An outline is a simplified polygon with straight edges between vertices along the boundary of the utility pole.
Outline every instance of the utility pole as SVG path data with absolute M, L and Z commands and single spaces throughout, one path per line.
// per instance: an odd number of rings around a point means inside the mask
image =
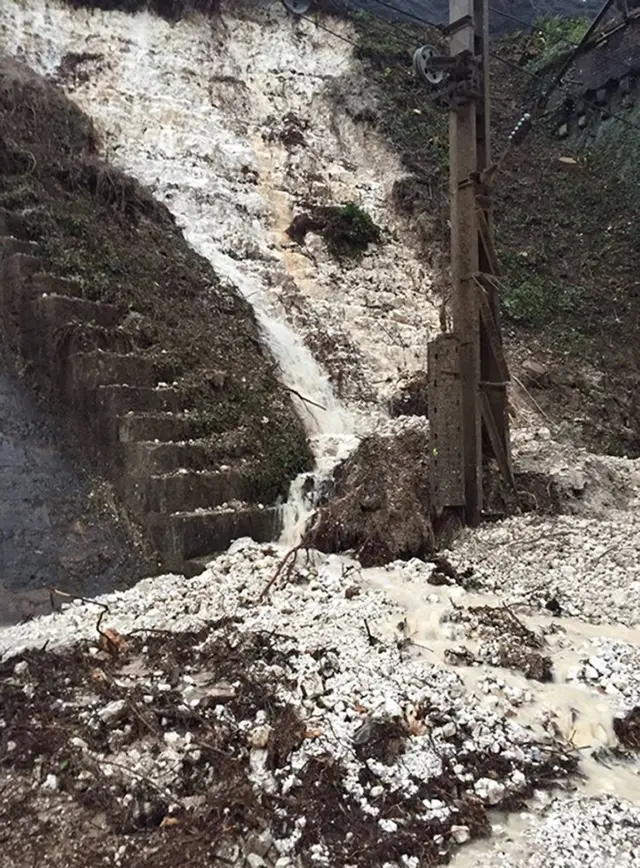
M 450 129 L 450 200 L 453 334 L 441 335 L 429 344 L 429 398 L 432 501 L 437 512 L 449 506 L 463 507 L 467 524 L 478 525 L 483 507 L 483 471 L 486 458 L 495 459 L 508 486 L 514 485 L 510 457 L 507 388 L 509 375 L 502 347 L 496 283 L 499 268 L 493 244 L 492 211 L 492 175 L 495 170 L 490 158 L 490 119 L 488 65 L 488 0 L 450 0 L 449 56 L 429 59 L 429 66 L 449 71 Z

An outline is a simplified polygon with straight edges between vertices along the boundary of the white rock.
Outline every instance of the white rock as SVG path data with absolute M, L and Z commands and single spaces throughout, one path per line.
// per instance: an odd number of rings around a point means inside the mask
M 272 728 L 268 725 L 264 724 L 259 726 L 254 727 L 249 734 L 248 741 L 251 747 L 258 749 L 263 749 L 267 747 L 272 730 Z
M 452 825 L 450 830 L 451 836 L 457 844 L 463 844 L 468 841 L 471 837 L 469 827 L 465 825 Z
M 474 788 L 478 796 L 492 805 L 498 804 L 502 799 L 505 793 L 505 786 L 501 783 L 492 779 L 486 778 L 482 778 L 475 782 Z
M 606 661 L 601 657 L 593 656 L 589 658 L 588 664 L 601 675 L 606 676 L 610 672 L 610 668 Z
M 116 723 L 126 714 L 127 708 L 127 701 L 123 699 L 118 700 L 114 700 L 98 711 L 98 715 L 104 724 L 111 726 Z
M 48 774 L 45 779 L 41 785 L 41 788 L 49 792 L 54 792 L 58 790 L 59 783 L 56 775 L 52 774 Z

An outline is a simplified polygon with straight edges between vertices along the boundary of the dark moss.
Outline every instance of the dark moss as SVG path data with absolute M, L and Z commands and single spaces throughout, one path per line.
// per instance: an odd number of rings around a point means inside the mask
M 128 314 L 125 321 L 132 348 L 163 362 L 166 375 L 177 377 L 176 388 L 184 395 L 184 408 L 193 411 L 210 433 L 244 428 L 246 455 L 259 459 L 272 482 L 266 491 L 269 497 L 286 492 L 291 476 L 312 464 L 305 434 L 286 391 L 279 382 L 250 305 L 236 293 L 222 287 L 208 262 L 189 247 L 169 211 L 137 182 L 95 158 L 95 136 L 90 121 L 55 88 L 16 63 L 6 61 L 0 65 L 0 206 L 21 213 L 27 236 L 38 244 L 37 252 L 49 272 L 79 281 L 87 299 L 115 304 Z M 100 339 L 99 330 L 87 328 L 79 340 L 86 350 Z
M 366 211 L 352 203 L 339 206 L 312 206 L 304 213 L 298 214 L 286 232 L 301 245 L 308 232 L 316 232 L 324 238 L 331 254 L 337 259 L 355 258 L 361 255 L 371 243 L 380 243 L 382 236 L 381 230 Z

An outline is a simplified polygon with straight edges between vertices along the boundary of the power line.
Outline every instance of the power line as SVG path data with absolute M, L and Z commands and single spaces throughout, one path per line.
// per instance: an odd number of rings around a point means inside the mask
M 400 9 L 386 0 L 372 0 L 377 4 L 397 13 L 407 18 L 411 18 L 415 21 L 433 29 L 443 32 L 447 29 L 445 26 L 435 23 L 409 12 Z
M 534 72 L 519 64 L 504 57 L 499 53 L 490 51 L 489 55 L 494 59 L 541 83 L 545 83 L 545 78 L 539 73 Z M 333 36 L 351 45 L 357 49 L 361 48 L 361 44 L 329 28 L 315 19 L 307 15 L 298 15 L 303 19 Z M 620 121 L 623 125 L 640 131 L 640 125 L 633 123 L 623 116 L 609 111 L 609 117 Z M 423 25 L 441 30 L 444 29 L 424 18 L 411 14 L 412 18 Z M 396 6 L 384 0 L 375 0 L 375 2 L 401 14 L 406 14 Z M 567 87 L 557 80 L 553 85 L 553 90 L 557 89 L 562 91 L 571 96 L 575 95 Z M 583 101 L 587 107 L 593 111 L 600 111 L 601 107 L 593 101 L 583 97 Z M 552 90 L 548 88 L 549 92 L 545 95 L 547 102 L 552 92 Z M 437 99 L 440 95 L 436 93 L 432 99 Z M 406 68 L 395 65 L 398 70 Z M 528 103 L 533 103 L 536 98 L 532 98 Z M 383 21 L 379 16 L 373 16 Z M 576 44 L 574 49 L 580 45 Z
M 608 9 L 612 4 L 613 0 L 607 0 L 592 22 L 580 43 L 574 46 L 574 51 L 564 66 L 569 67 L 575 57 L 578 48 L 583 45 Z M 499 61 L 516 68 L 528 75 L 544 83 L 545 79 L 540 75 L 512 62 L 495 52 L 489 52 L 491 56 Z M 561 77 L 566 72 L 565 68 L 555 79 L 551 86 L 547 87 L 544 97 L 545 104 L 555 89 L 562 90 L 570 96 L 574 95 L 567 87 L 561 84 Z M 610 117 L 619 121 L 629 127 L 640 130 L 640 126 L 630 121 L 623 116 L 609 111 Z M 592 100 L 582 97 L 585 104 L 596 111 L 600 111 L 600 107 Z M 434 26 L 426 19 L 413 15 L 413 18 L 428 26 Z M 403 12 L 396 6 L 385 1 L 384 5 L 391 7 L 398 12 Z M 375 2 L 382 2 L 382 0 L 375 0 Z
M 543 82 L 546 81 L 540 74 L 532 71 L 510 60 L 495 52 L 489 52 L 490 56 L 496 60 L 512 68 L 533 79 Z M 640 125 L 630 121 L 622 115 L 609 111 L 609 116 L 613 119 L 619 120 L 620 122 L 629 127 L 640 131 Z M 602 109 L 597 103 L 590 99 L 583 97 L 582 99 L 586 107 L 594 111 L 600 112 Z M 562 91 L 568 95 L 574 97 L 573 92 L 565 85 L 556 83 L 555 88 Z M 535 98 L 531 98 L 530 103 L 534 102 Z

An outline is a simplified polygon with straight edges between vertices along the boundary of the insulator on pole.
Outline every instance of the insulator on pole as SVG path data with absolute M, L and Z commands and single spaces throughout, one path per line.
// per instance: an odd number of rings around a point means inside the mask
M 532 116 L 528 113 L 524 113 L 509 136 L 509 142 L 516 146 L 522 143 L 532 127 Z
M 285 7 L 291 12 L 295 14 L 302 15 L 308 12 L 312 5 L 312 0 L 282 0 Z

